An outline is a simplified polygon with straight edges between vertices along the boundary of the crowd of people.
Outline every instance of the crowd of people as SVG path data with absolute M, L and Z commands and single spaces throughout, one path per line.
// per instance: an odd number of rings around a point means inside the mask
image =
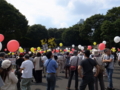
M 68 78 L 68 83 L 66 87 L 67 90 L 70 90 L 72 79 L 74 75 L 75 79 L 75 90 L 85 90 L 88 84 L 89 90 L 98 90 L 98 86 L 100 86 L 100 89 L 103 90 L 107 89 L 108 90 L 114 90 L 112 78 L 114 67 L 114 63 L 115 63 L 117 59 L 119 63 L 120 61 L 120 54 L 119 52 L 114 54 L 112 54 L 110 49 L 105 49 L 104 51 L 100 51 L 96 49 L 95 48 L 92 52 L 88 50 L 84 51 L 80 51 L 74 50 L 73 53 L 66 52 L 64 53 L 53 53 L 50 51 L 46 53 L 42 54 L 38 52 L 37 54 L 29 53 L 28 54 L 20 53 L 19 55 L 15 55 L 14 54 L 14 58 L 16 58 L 15 67 L 13 67 L 12 62 L 8 59 L 11 57 L 13 57 L 12 55 L 7 55 L 3 52 L 0 52 L 0 90 L 31 90 L 30 88 L 31 82 L 40 83 L 42 83 L 42 78 L 45 77 L 46 77 L 47 85 L 47 90 L 55 90 L 56 80 L 56 79 L 59 75 L 59 73 L 64 73 L 65 78 Z M 105 74 L 108 78 L 108 86 L 105 86 L 103 78 L 103 77 Z M 78 85 L 79 79 L 78 81 L 79 76 L 82 80 L 80 86 Z M 99 85 L 98 83 L 99 81 Z

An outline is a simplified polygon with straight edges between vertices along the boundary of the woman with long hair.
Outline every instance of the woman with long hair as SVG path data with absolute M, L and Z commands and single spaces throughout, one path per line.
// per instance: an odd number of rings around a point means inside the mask
M 17 85 L 18 80 L 13 71 L 12 70 L 12 65 L 11 61 L 7 60 L 5 60 L 2 62 L 2 66 L 1 66 L 3 70 L 1 74 L 1 76 L 4 82 L 4 86 L 1 87 L 0 90 L 17 90 L 16 83 Z

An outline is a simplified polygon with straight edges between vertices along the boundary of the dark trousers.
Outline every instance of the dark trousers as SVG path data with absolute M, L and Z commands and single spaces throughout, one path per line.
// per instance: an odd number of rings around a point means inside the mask
M 42 81 L 42 70 L 36 70 L 35 73 L 36 77 L 36 81 L 37 83 L 41 83 Z
M 35 69 L 33 69 L 33 76 L 35 80 L 35 82 L 37 82 L 36 73 L 35 74 Z
M 18 74 L 17 76 L 18 80 L 17 85 L 17 90 L 20 90 L 20 86 L 21 78 L 22 74 Z
M 87 77 L 84 76 L 82 79 L 80 87 L 80 90 L 85 90 L 85 89 L 88 84 L 89 90 L 94 90 L 94 76 L 89 77 L 91 76 Z
M 105 88 L 103 78 L 103 73 L 99 73 L 97 77 L 95 77 L 94 88 L 96 90 L 98 90 L 98 79 L 99 81 L 99 82 L 101 90 L 105 90 Z
M 55 90 L 56 80 L 56 74 L 47 74 L 46 79 L 47 77 L 47 90 Z
M 68 72 L 70 77 L 70 68 L 71 67 L 67 66 L 65 68 L 65 78 L 69 77 L 68 76 Z
M 75 74 L 75 88 L 78 89 L 78 70 L 74 70 L 76 71 L 70 71 L 70 76 L 68 82 L 68 88 L 70 88 L 72 79 L 74 74 Z

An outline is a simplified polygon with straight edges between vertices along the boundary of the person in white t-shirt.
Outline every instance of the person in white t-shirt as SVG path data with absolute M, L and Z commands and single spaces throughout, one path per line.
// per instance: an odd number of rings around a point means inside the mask
M 29 60 L 29 56 L 27 53 L 24 57 L 25 60 L 22 64 L 20 68 L 20 70 L 22 73 L 21 86 L 21 90 L 30 90 L 30 85 L 33 75 L 32 76 L 32 71 L 34 67 L 33 62 Z
M 44 53 L 42 58 L 43 64 L 44 64 L 46 60 L 48 60 L 47 56 L 46 58 L 46 53 Z M 46 71 L 45 67 L 43 67 L 44 77 L 46 77 Z

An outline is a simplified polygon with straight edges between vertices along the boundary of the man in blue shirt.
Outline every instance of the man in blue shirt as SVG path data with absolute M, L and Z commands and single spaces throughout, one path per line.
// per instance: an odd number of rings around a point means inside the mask
M 52 52 L 47 52 L 46 57 L 47 55 L 48 60 L 45 61 L 44 65 L 46 68 L 47 74 L 46 79 L 47 77 L 47 90 L 55 90 L 56 78 L 56 71 L 58 67 L 57 62 L 54 60 L 52 60 L 53 56 Z

